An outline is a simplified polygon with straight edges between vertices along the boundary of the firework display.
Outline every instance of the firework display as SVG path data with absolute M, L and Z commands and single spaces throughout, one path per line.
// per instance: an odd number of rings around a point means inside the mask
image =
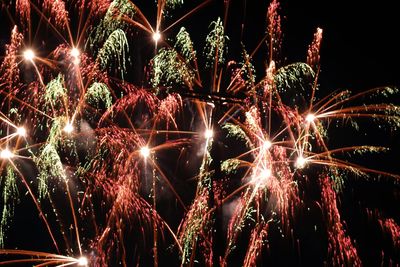
M 319 83 L 323 29 L 317 29 L 302 62 L 286 63 L 282 56 L 281 10 L 278 0 L 272 0 L 266 12 L 264 34 L 257 46 L 247 50 L 247 43 L 236 44 L 240 53 L 230 53 L 231 39 L 226 31 L 230 1 L 220 1 L 225 12 L 206 22 L 209 32 L 195 36 L 187 19 L 213 1 L 160 0 L 145 4 L 132 0 L 2 0 L 0 21 L 6 26 L 7 41 L 0 59 L 0 190 L 1 197 L 0 246 L 0 265 L 55 266 L 277 266 L 295 265 L 362 266 L 368 259 L 367 250 L 356 239 L 359 235 L 345 219 L 347 211 L 341 205 L 355 181 L 384 181 L 398 188 L 399 174 L 369 166 L 362 159 L 372 154 L 387 153 L 387 147 L 367 138 L 354 143 L 334 143 L 330 137 L 339 131 L 353 133 L 374 125 L 386 133 L 397 132 L 400 122 L 400 108 L 390 101 L 399 91 L 394 87 L 380 87 L 353 93 L 347 89 L 322 95 Z M 382 265 L 400 265 L 400 214 L 363 206 L 361 213 L 384 242 L 375 256 Z M 141 6 L 154 6 L 152 20 Z M 173 14 L 186 7 L 189 11 L 176 19 Z M 18 232 L 21 226 L 32 233 L 26 236 Z

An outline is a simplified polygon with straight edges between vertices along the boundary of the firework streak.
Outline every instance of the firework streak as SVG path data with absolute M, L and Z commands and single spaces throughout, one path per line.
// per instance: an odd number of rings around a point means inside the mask
M 344 90 L 319 97 L 320 52 L 323 30 L 317 29 L 303 62 L 284 64 L 280 57 L 282 38 L 279 1 L 273 0 L 265 11 L 265 35 L 252 51 L 247 51 L 242 40 L 240 54 L 231 56 L 227 47 L 233 41 L 227 35 L 229 1 L 223 1 L 224 15 L 210 23 L 201 45 L 198 36 L 191 36 L 190 25 L 183 27 L 185 21 L 212 2 L 206 1 L 157 0 L 153 22 L 148 20 L 139 0 L 27 0 L 5 1 L 1 3 L 0 23 L 12 22 L 0 66 L 0 184 L 1 204 L 0 241 L 0 264 L 35 264 L 39 266 L 227 266 L 298 265 L 359 266 L 369 258 L 352 235 L 352 224 L 345 222 L 340 200 L 357 180 L 369 181 L 380 178 L 395 186 L 400 176 L 365 166 L 356 158 L 386 151 L 384 146 L 365 144 L 336 144 L 330 141 L 330 133 L 340 130 L 353 132 L 366 125 L 378 125 L 395 132 L 400 125 L 400 107 L 388 103 L 398 92 L 396 88 L 383 87 L 354 93 Z M 364 207 L 364 214 L 386 242 L 377 254 L 382 264 L 400 264 L 400 227 L 395 214 Z M 21 224 L 21 204 L 27 212 L 23 215 L 37 221 L 35 232 L 41 237 L 34 243 L 17 232 Z M 190 10 L 184 16 L 173 21 L 175 11 L 183 8 Z M 265 70 L 256 70 L 256 55 L 266 66 Z

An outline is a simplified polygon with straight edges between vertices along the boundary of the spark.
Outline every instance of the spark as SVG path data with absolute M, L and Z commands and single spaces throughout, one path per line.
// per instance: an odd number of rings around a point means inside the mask
M 25 60 L 30 61 L 34 61 L 32 60 L 36 57 L 34 51 L 32 49 L 28 49 L 24 51 L 23 55 L 25 59 Z
M 140 153 L 143 158 L 147 158 L 150 154 L 150 149 L 146 146 L 145 146 L 140 149 Z
M 302 156 L 299 156 L 296 161 L 296 167 L 300 169 L 305 167 L 306 164 L 308 160 Z
M 70 53 L 73 58 L 73 62 L 76 66 L 77 65 L 80 63 L 80 57 L 79 59 L 81 52 L 80 54 L 80 50 L 77 48 L 75 47 L 71 49 Z
M 17 130 L 17 134 L 22 137 L 26 137 L 27 132 L 25 128 L 23 127 L 18 127 Z
M 71 125 L 73 124 L 69 122 L 67 123 L 66 124 L 63 130 L 68 134 L 72 133 L 74 129 L 73 125 Z
M 3 159 L 9 160 L 10 159 L 14 157 L 14 153 L 13 153 L 7 148 L 3 150 L 0 153 L 0 158 Z
M 264 184 L 272 175 L 272 170 L 266 167 L 262 169 L 256 173 L 253 174 L 252 179 L 252 183 L 257 184 L 257 185 Z
M 86 257 L 83 256 L 79 258 L 77 262 L 78 266 L 86 266 L 88 265 L 88 261 Z
M 264 180 L 270 178 L 272 174 L 272 173 L 271 169 L 263 169 L 260 174 L 260 178 Z
M 158 32 L 154 32 L 152 36 L 152 39 L 157 43 L 161 38 L 161 34 L 157 31 Z
M 316 116 L 314 114 L 310 113 L 306 116 L 305 120 L 309 123 L 311 123 L 315 120 Z
M 72 57 L 78 58 L 80 56 L 80 52 L 78 48 L 75 47 L 71 49 L 71 53 L 70 51 Z
M 213 137 L 214 133 L 212 129 L 206 129 L 205 134 L 204 132 L 204 137 L 207 139 L 209 139 Z
M 272 143 L 268 140 L 266 140 L 263 142 L 263 146 L 264 150 L 268 150 L 272 147 Z

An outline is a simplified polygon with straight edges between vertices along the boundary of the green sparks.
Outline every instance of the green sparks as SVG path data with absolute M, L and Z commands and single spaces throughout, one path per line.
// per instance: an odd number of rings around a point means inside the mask
M 182 56 L 186 62 L 187 63 L 188 63 L 193 60 L 196 59 L 196 51 L 194 50 L 194 46 L 189 34 L 183 26 L 178 33 L 176 37 L 176 40 L 174 48 L 178 51 L 179 51 Z
M 62 178 L 64 179 L 66 178 L 66 174 L 62 164 L 61 159 L 58 153 L 56 147 L 51 143 L 47 143 L 41 150 L 39 155 L 34 160 L 39 171 L 38 178 L 37 176 L 38 182 L 38 189 L 40 198 L 44 198 L 48 191 L 48 179 L 52 177 Z
M 211 67 L 220 64 L 224 63 L 224 57 L 227 52 L 226 46 L 226 42 L 230 39 L 225 35 L 224 28 L 222 22 L 220 18 L 218 18 L 217 21 L 212 22 L 209 26 L 213 28 L 206 38 L 206 43 L 204 53 L 207 59 L 206 67 Z
M 233 158 L 234 159 L 229 159 L 222 162 L 221 167 L 221 171 L 228 175 L 232 174 L 236 174 L 240 165 L 240 160 Z
M 6 172 L 5 176 L 0 176 L 0 185 L 2 189 L 2 198 L 3 206 L 0 224 L 0 247 L 1 249 L 4 245 L 5 232 L 8 226 L 9 220 L 13 217 L 14 207 L 14 203 L 18 197 L 18 189 L 16 183 L 16 176 L 13 169 L 11 165 L 7 165 Z
M 184 2 L 184 0 L 166 0 L 166 7 L 169 9 L 175 9 L 177 7 L 181 6 Z
M 51 105 L 53 107 L 61 107 L 63 104 L 62 100 L 64 102 L 67 97 L 67 90 L 64 85 L 65 79 L 64 81 L 64 76 L 60 73 L 56 78 L 50 81 L 46 86 L 46 91 L 44 97 L 46 103 Z
M 251 57 L 250 56 L 244 48 L 243 49 L 242 53 L 243 61 L 241 62 L 242 68 L 241 66 L 241 71 L 245 79 L 245 83 L 247 88 L 255 87 L 254 86 L 256 77 L 255 73 L 256 74 L 254 66 L 251 61 Z
M 179 84 L 184 85 L 186 84 L 191 85 L 193 81 L 194 77 L 194 73 L 191 69 L 179 56 L 175 49 L 168 48 L 162 48 L 154 58 L 153 61 L 153 76 L 151 82 L 154 87 L 163 86 L 169 86 Z
M 126 70 L 125 64 L 127 58 L 127 54 L 129 49 L 128 41 L 124 31 L 120 29 L 116 29 L 118 30 L 113 31 L 105 42 L 103 46 L 99 51 L 97 58 L 100 62 L 100 66 L 104 69 L 108 67 L 115 59 L 117 66 L 117 70 L 121 72 L 121 76 L 123 77 Z
M 106 38 L 113 32 L 119 29 L 128 29 L 128 23 L 123 18 L 129 18 L 133 17 L 136 13 L 136 9 L 132 2 L 128 0 L 114 0 L 110 5 L 104 17 L 96 28 L 92 32 L 89 39 L 90 47 L 94 48 L 97 44 L 105 42 Z
M 252 148 L 252 143 L 247 135 L 241 127 L 237 125 L 230 123 L 225 123 L 222 127 L 223 130 L 227 131 L 226 137 L 229 138 L 233 138 L 239 141 L 241 141 L 245 143 L 247 147 Z
M 103 83 L 95 82 L 88 89 L 86 93 L 85 98 L 86 99 L 88 103 L 93 104 L 98 106 L 102 101 L 107 109 L 111 107 L 112 103 L 112 98 L 111 94 L 107 85 Z
M 288 90 L 296 90 L 304 92 L 307 90 L 310 83 L 314 81 L 315 74 L 311 67 L 305 63 L 294 63 L 283 67 L 277 70 L 274 78 L 276 86 L 279 92 L 284 92 Z

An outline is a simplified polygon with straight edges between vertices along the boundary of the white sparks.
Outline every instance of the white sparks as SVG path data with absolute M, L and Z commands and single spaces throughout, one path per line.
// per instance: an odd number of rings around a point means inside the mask
M 158 42 L 161 38 L 161 34 L 157 31 L 158 32 L 154 32 L 152 36 L 152 39 L 156 42 Z
M 309 123 L 311 123 L 315 120 L 316 116 L 314 114 L 310 113 L 306 116 L 305 120 Z
M 23 127 L 18 127 L 17 130 L 17 134 L 22 137 L 26 137 L 27 132 L 25 128 Z
M 76 66 L 77 65 L 80 63 L 80 51 L 79 49 L 74 47 L 74 48 L 71 49 L 70 53 L 73 58 L 73 62 Z
M 73 49 L 72 47 L 70 54 L 71 52 L 71 56 L 76 58 L 80 56 L 80 52 L 79 49 L 74 47 Z
M 86 257 L 83 256 L 79 258 L 77 262 L 78 266 L 86 266 L 88 265 L 88 261 Z
M 302 156 L 299 156 L 296 161 L 296 167 L 301 169 L 302 167 L 303 169 L 306 164 L 308 160 Z
M 266 140 L 263 142 L 263 146 L 264 150 L 268 150 L 272 147 L 272 143 L 268 140 Z
M 206 129 L 205 134 L 204 132 L 204 137 L 207 139 L 209 139 L 213 137 L 214 133 L 212 129 Z
M 23 57 L 24 55 L 25 60 L 32 61 L 33 61 L 34 57 L 35 59 L 35 54 L 32 49 L 28 49 L 23 52 Z
M 147 158 L 150 154 L 150 149 L 146 146 L 142 147 L 140 150 L 140 154 L 143 156 L 141 157 Z
M 66 124 L 63 130 L 68 134 L 72 133 L 74 129 L 73 125 L 71 125 L 73 124 L 69 122 L 67 123 Z
M 264 180 L 270 178 L 272 174 L 272 171 L 269 169 L 263 169 L 260 174 L 260 178 Z
M 13 153 L 7 148 L 3 150 L 1 150 L 0 154 L 0 158 L 2 159 L 6 159 L 6 160 L 10 159 L 14 157 L 14 153 Z

